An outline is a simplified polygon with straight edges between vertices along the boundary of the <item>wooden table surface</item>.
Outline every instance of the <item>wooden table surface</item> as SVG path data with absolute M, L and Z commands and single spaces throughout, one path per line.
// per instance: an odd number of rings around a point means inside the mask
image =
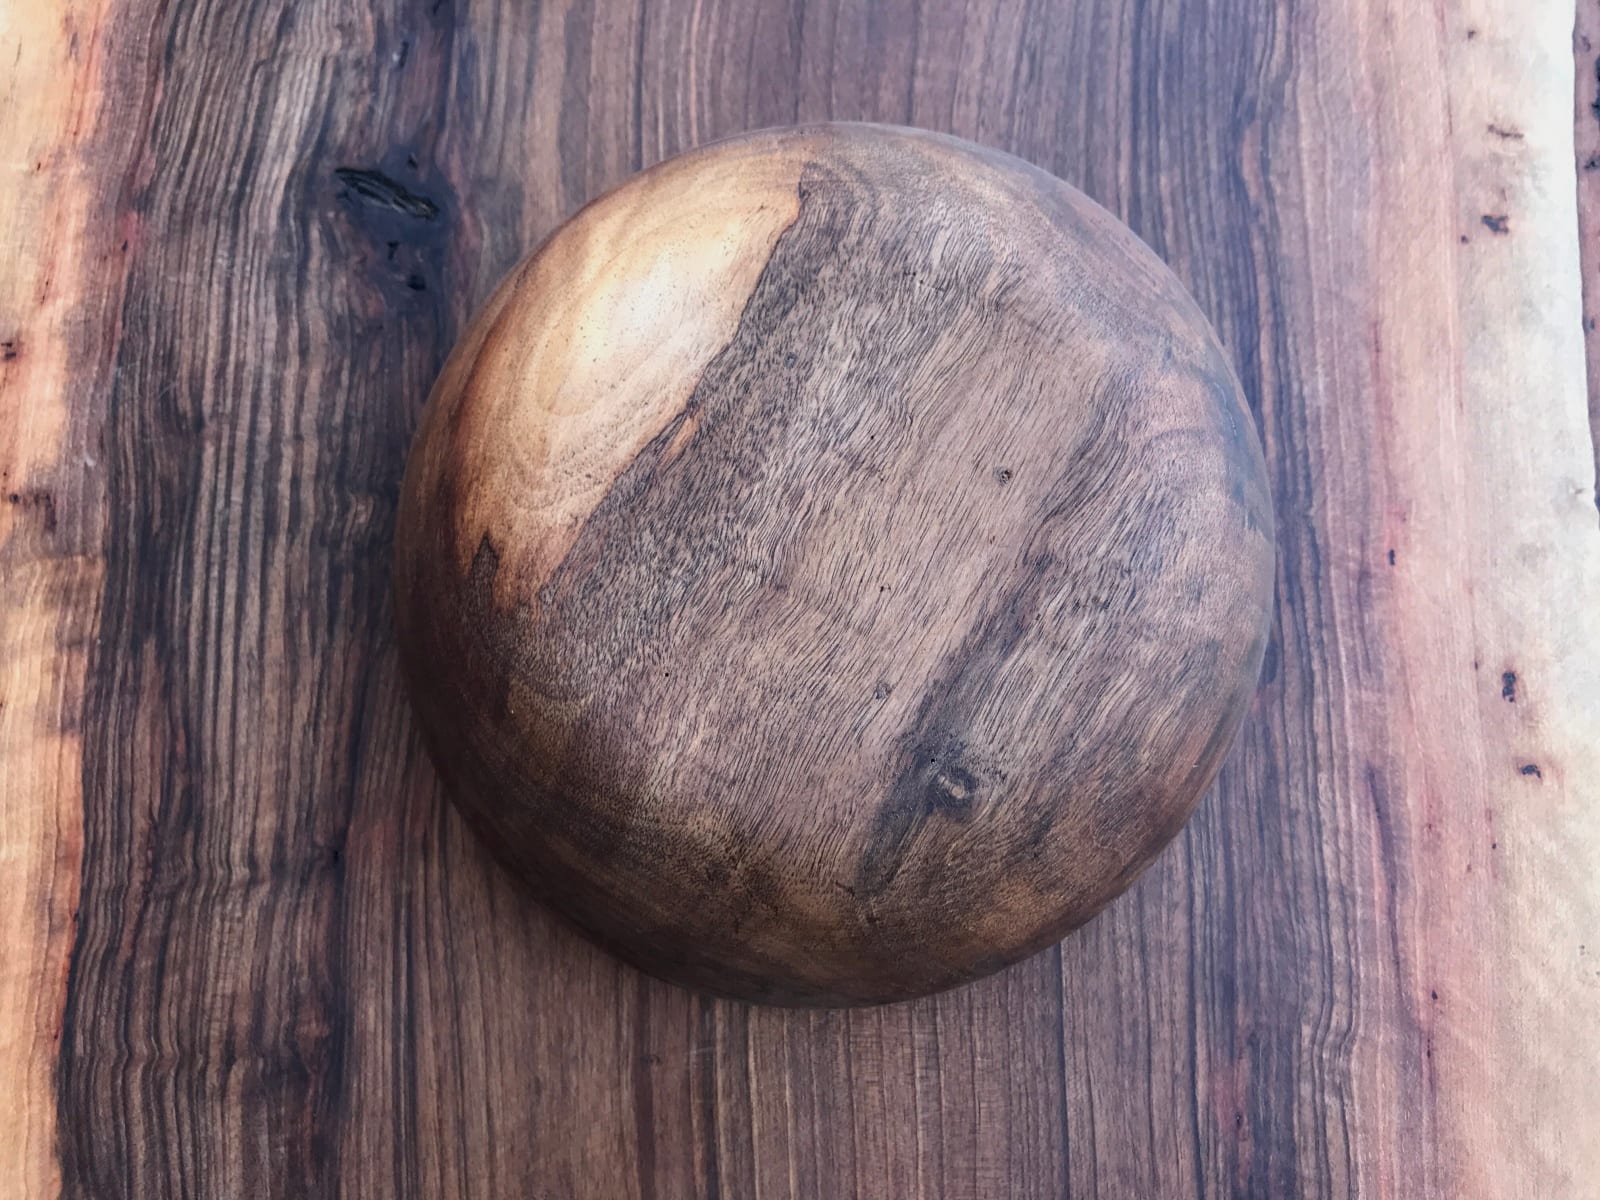
M 1152 1197 L 1211 1196 L 1594 1197 L 1600 1168 L 1600 545 L 1586 395 L 1576 175 L 1600 146 L 1592 103 L 1596 56 L 1562 0 L 884 0 L 595 0 L 518 4 L 494 0 L 9 0 L 0 12 L 0 1175 L 8 1195 L 122 1197 Z M 698 998 L 622 968 L 527 902 L 442 801 L 398 683 L 388 583 L 398 479 L 422 401 L 452 339 L 503 270 L 583 201 L 664 155 L 745 128 L 830 117 L 914 123 L 1010 150 L 1076 183 L 1130 223 L 1186 280 L 1233 355 L 1263 436 L 1278 513 L 1277 617 L 1260 691 L 1229 765 L 1183 836 L 1129 894 L 1065 944 L 986 982 L 911 1005 L 847 1012 L 766 1010 Z

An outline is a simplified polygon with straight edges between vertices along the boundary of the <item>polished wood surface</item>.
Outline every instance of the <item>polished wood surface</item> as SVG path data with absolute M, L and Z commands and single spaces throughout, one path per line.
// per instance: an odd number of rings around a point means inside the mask
M 563 3 L 15 2 L 0 8 L 0 231 L 0 918 L 0 1179 L 21 1196 L 671 1197 L 1591 1196 L 1600 1170 L 1592 1107 L 1600 1018 L 1600 751 L 1600 540 L 1586 427 L 1573 191 L 1572 4 L 1544 0 L 1174 0 Z M 528 902 L 446 805 L 400 686 L 389 584 L 405 450 L 446 353 L 503 272 L 585 202 L 667 155 L 746 129 L 829 118 L 921 124 L 1014 153 L 1083 188 L 1168 260 L 1218 331 L 1262 431 L 1277 520 L 1276 609 L 1261 682 L 1235 750 L 1181 836 L 1128 893 L 1053 952 L 929 1001 L 851 1012 L 794 1012 L 700 999 L 619 965 Z
M 1193 301 L 1146 246 L 1081 193 L 1021 161 L 959 140 L 883 125 L 839 124 L 749 134 L 669 161 L 587 207 L 519 267 L 463 337 L 431 399 L 404 483 L 397 535 L 396 603 L 403 662 L 435 762 L 467 817 L 533 890 L 628 960 L 666 979 L 747 1000 L 823 1004 L 899 1001 L 969 981 L 1056 942 L 1119 894 L 1179 829 L 1214 777 L 1255 689 L 1272 606 L 1274 530 L 1260 448 L 1233 371 Z

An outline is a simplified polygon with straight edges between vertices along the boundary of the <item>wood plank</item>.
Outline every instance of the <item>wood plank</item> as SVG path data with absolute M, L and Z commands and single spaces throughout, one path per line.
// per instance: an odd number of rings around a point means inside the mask
M 0 365 L 5 602 L 0 614 L 4 920 L 17 931 L 0 978 L 5 1162 L 34 1194 L 109 1195 L 584 1196 L 1585 1195 L 1600 1168 L 1591 1084 L 1600 1040 L 1600 711 L 1600 542 L 1584 391 L 1571 134 L 1571 6 L 1556 0 L 1241 2 L 1234 0 L 1004 0 L 978 10 L 946 0 L 497 4 L 122 0 L 100 9 L 14 4 L 5 33 L 14 102 L 0 114 L 6 206 L 0 315 L 23 351 Z M 387 583 L 402 457 L 429 382 L 463 320 L 514 258 L 591 195 L 675 150 L 748 127 L 826 117 L 911 121 L 1009 149 L 1075 182 L 1130 222 L 1186 279 L 1232 351 L 1264 434 L 1279 516 L 1278 623 L 1261 690 L 1234 756 L 1184 836 L 1127 897 L 1058 949 L 975 986 L 908 1006 L 840 1013 L 752 1009 L 678 992 L 621 968 L 524 900 L 444 804 L 398 687 Z

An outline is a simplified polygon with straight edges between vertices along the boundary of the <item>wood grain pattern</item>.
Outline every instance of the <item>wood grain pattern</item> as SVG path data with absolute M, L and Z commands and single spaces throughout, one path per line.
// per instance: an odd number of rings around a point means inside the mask
M 402 661 L 434 757 L 458 805 L 518 875 L 598 940 L 656 975 L 729 996 L 794 1004 L 905 1000 L 986 974 L 1054 942 L 1101 910 L 1173 837 L 1211 782 L 1256 688 L 1273 594 L 1272 516 L 1261 453 L 1237 382 L 1204 319 L 1169 270 L 1100 207 L 1026 163 L 961 141 L 891 126 L 844 123 L 756 133 L 670 160 L 586 208 L 520 266 L 466 335 L 433 394 L 404 480 L 397 537 L 396 602 Z
M 1600 549 L 1585 412 L 1572 172 L 1572 6 L 1555 0 L 1283 0 L 1092 0 L 541 3 L 135 1 L 48 9 L 18 0 L 7 14 L 9 86 L 43 106 L 6 108 L 4 319 L 25 335 L 5 369 L 0 441 L 34 503 L 4 515 L 4 871 L 11 914 L 2 987 L 8 1154 L 33 1196 L 56 1190 L 41 1148 L 53 1134 L 62 1190 L 72 1196 L 1040 1196 L 1215 1195 L 1588 1196 L 1600 1171 L 1592 1098 L 1600 1019 L 1595 584 Z M 1170 261 L 1221 334 L 1260 423 L 1279 521 L 1276 628 L 1239 747 L 1179 841 L 1127 895 L 1053 953 L 939 998 L 870 1012 L 792 1014 L 699 999 L 618 966 L 527 904 L 444 805 L 400 692 L 386 579 L 404 447 L 447 349 L 499 274 L 578 206 L 641 167 L 708 139 L 770 124 L 832 118 L 909 122 L 1009 150 L 1083 187 Z

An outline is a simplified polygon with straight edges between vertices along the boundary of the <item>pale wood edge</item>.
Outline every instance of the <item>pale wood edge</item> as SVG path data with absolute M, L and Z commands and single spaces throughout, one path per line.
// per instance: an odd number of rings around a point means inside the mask
M 83 840 L 81 709 L 103 578 L 100 482 L 89 424 L 97 407 L 93 377 L 110 341 L 106 323 L 113 280 L 95 257 L 115 232 L 107 227 L 89 236 L 97 193 L 93 136 L 102 103 L 106 11 L 91 4 L 0 4 L 0 294 L 0 736 L 0 1109 L 0 1191 L 9 1196 L 44 1197 L 61 1193 L 54 1079 L 76 925 Z
M 1422 896 L 1427 955 L 1443 982 L 1429 998 L 1439 1082 L 1460 1085 L 1455 1095 L 1441 1095 L 1441 1118 L 1465 1195 L 1589 1196 L 1600 1171 L 1600 1135 L 1594 1119 L 1595 1077 L 1600 1068 L 1600 662 L 1600 534 L 1586 369 L 1571 120 L 1574 91 L 1571 0 L 1466 0 L 1447 60 L 1457 215 L 1464 238 L 1456 264 L 1460 415 L 1444 418 L 1458 449 L 1459 472 L 1432 481 L 1461 535 L 1473 647 L 1483 809 L 1473 807 L 1474 768 L 1444 763 L 1451 713 L 1441 706 L 1418 730 L 1436 729 L 1428 800 L 1457 823 L 1428 867 L 1430 895 Z M 1412 644 L 1428 643 L 1425 612 L 1419 604 Z

